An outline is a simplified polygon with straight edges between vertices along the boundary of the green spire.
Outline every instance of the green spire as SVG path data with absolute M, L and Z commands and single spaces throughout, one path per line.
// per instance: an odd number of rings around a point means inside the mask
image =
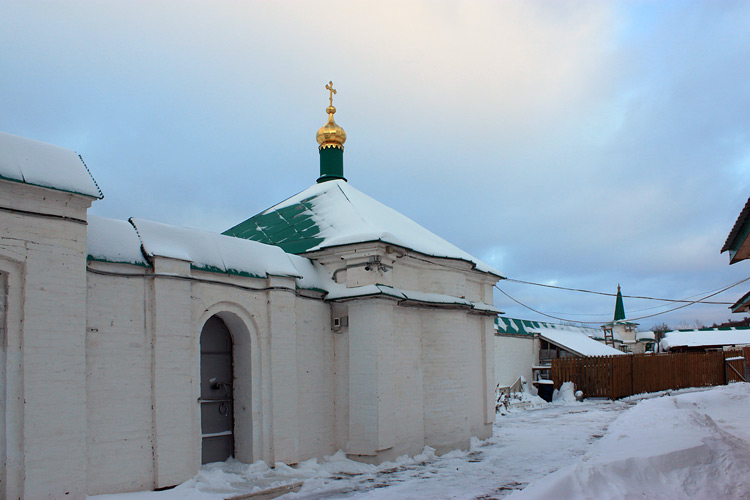
M 614 321 L 623 320 L 625 319 L 625 314 L 623 300 L 619 284 L 618 284 L 616 301 L 616 305 L 614 315 Z

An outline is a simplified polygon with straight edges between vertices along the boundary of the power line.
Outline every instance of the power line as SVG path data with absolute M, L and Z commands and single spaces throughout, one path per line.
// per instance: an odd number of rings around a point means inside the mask
M 584 289 L 572 288 L 546 284 L 508 278 L 503 281 L 506 281 L 556 289 L 572 291 L 616 297 L 616 294 L 605 292 L 595 291 Z M 682 299 L 676 299 L 660 298 L 645 296 L 623 295 L 623 298 L 628 298 L 680 303 L 694 303 L 693 301 Z M 732 305 L 732 302 L 715 302 L 703 302 L 701 303 L 716 305 Z
M 701 298 L 658 313 L 652 314 L 630 319 L 629 321 L 634 321 L 648 318 L 675 311 L 697 303 L 712 304 L 712 302 L 704 302 L 705 299 L 712 297 L 738 285 L 750 280 L 750 276 L 744 279 L 727 286 Z M 521 302 L 508 294 L 498 286 L 494 285 L 498 290 L 512 300 L 522 306 L 534 312 L 543 316 L 562 321 L 586 324 L 597 324 L 602 322 L 600 321 L 595 322 L 591 321 L 578 321 L 547 314 L 537 310 Z

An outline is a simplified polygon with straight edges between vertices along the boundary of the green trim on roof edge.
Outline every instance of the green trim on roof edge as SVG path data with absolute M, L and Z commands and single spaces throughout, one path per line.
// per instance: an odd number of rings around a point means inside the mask
M 141 267 L 146 268 L 153 268 L 150 264 L 146 262 L 145 263 L 141 262 L 137 263 L 138 262 L 131 262 L 117 261 L 98 258 L 94 257 L 90 255 L 87 255 L 86 261 L 99 262 L 117 264 L 121 264 L 132 265 Z
M 10 178 L 0 175 L 0 180 L 2 180 L 39 187 L 56 191 L 79 195 L 96 200 L 97 199 L 103 199 L 103 194 L 96 196 L 89 194 L 79 192 L 35 183 L 20 179 L 16 179 Z M 98 184 L 96 187 L 98 188 Z

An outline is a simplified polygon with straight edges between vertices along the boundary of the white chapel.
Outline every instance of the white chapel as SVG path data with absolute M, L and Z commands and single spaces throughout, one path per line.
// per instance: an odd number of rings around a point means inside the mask
M 335 122 L 332 84 L 327 123 L 317 132 L 321 173 L 312 186 L 220 234 L 168 225 L 143 219 L 113 220 L 87 214 L 89 207 L 103 196 L 82 158 L 71 150 L 0 132 L 0 400 L 4 408 L 0 418 L 0 482 L 6 498 L 84 498 L 88 495 L 166 488 L 191 479 L 204 463 L 235 457 L 243 462 L 294 463 L 343 451 L 352 459 L 373 463 L 419 453 L 428 445 L 441 453 L 469 446 L 471 437 L 489 438 L 495 414 L 494 327 L 493 285 L 503 276 L 496 270 L 353 187 L 344 177 L 343 156 L 346 133 Z

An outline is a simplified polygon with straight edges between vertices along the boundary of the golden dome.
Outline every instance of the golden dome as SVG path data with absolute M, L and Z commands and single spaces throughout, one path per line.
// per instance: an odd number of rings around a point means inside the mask
M 319 149 L 332 148 L 338 148 L 343 150 L 343 145 L 346 140 L 346 134 L 343 128 L 336 124 L 333 117 L 337 109 L 332 105 L 332 97 L 336 92 L 331 81 L 325 88 L 330 91 L 329 102 L 329 106 L 325 109 L 329 116 L 326 124 L 317 131 L 316 138 L 319 145 Z

